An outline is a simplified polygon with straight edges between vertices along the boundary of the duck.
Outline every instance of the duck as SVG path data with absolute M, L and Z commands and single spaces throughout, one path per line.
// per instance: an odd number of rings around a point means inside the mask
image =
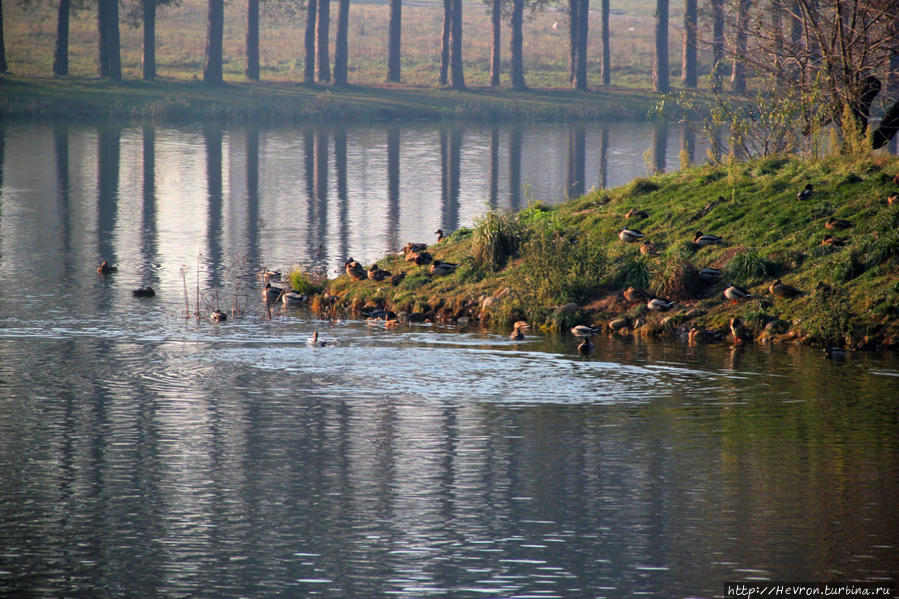
M 345 272 L 352 279 L 356 281 L 361 281 L 367 278 L 367 274 L 361 264 L 360 264 L 351 257 L 349 257 L 345 263 Z
M 888 206 L 899 206 L 899 193 L 893 193 L 888 197 L 886 201 Z
M 791 298 L 800 295 L 801 291 L 794 287 L 783 283 L 781 279 L 777 279 L 769 286 L 769 292 L 773 295 L 777 297 Z
M 648 301 L 646 305 L 647 309 L 654 311 L 666 312 L 673 308 L 676 305 L 675 302 L 671 301 L 661 298 L 655 297 L 651 297 Z
M 113 273 L 117 271 L 117 267 L 109 265 L 107 261 L 103 260 L 97 269 L 98 274 L 107 275 Z
M 147 287 L 143 287 L 136 289 L 132 291 L 133 296 L 138 297 L 153 297 L 156 295 L 155 291 L 152 287 L 148 286 Z
M 697 231 L 694 236 L 693 243 L 701 247 L 721 243 L 723 240 L 723 238 L 719 236 L 710 234 L 705 234 L 701 231 Z
M 262 298 L 265 303 L 276 303 L 281 297 L 283 293 L 283 289 L 279 287 L 272 286 L 271 283 L 266 283 L 262 294 Z
M 625 216 L 628 219 L 645 219 L 649 217 L 649 213 L 643 210 L 634 208 L 628 211 Z
M 642 290 L 635 287 L 629 287 L 622 293 L 625 300 L 631 303 L 638 303 L 642 301 L 647 298 L 646 293 Z
M 724 297 L 730 300 L 734 303 L 748 299 L 749 299 L 753 296 L 749 292 L 733 284 L 729 284 L 725 289 L 723 293 Z
M 315 347 L 324 347 L 336 345 L 339 342 L 335 339 L 320 339 L 319 336 L 318 331 L 314 331 L 312 336 L 306 340 L 307 345 Z
M 852 227 L 852 222 L 848 220 L 838 218 L 830 217 L 825 223 L 825 229 L 832 230 L 840 230 Z
M 739 317 L 733 317 L 730 321 L 730 330 L 736 344 L 742 344 L 746 336 L 746 328 Z
M 442 242 L 445 238 L 444 233 L 442 229 L 438 229 L 434 232 L 437 236 L 437 243 L 438 243 Z
M 433 260 L 432 256 L 429 252 L 425 251 L 410 253 L 406 255 L 405 260 L 409 262 L 413 262 L 417 265 L 423 265 L 430 264 Z
M 581 337 L 588 337 L 598 332 L 599 329 L 585 325 L 576 325 L 569 330 L 574 336 Z
M 619 239 L 623 242 L 635 242 L 644 237 L 644 234 L 638 230 L 634 229 L 624 228 L 618 234 Z
M 649 241 L 645 241 L 640 247 L 640 251 L 641 255 L 654 255 L 658 254 L 657 247 L 653 243 Z
M 285 306 L 291 306 L 296 307 L 301 305 L 306 302 L 308 298 L 306 294 L 302 294 L 296 291 L 291 291 L 282 295 L 282 300 Z
M 813 186 L 809 182 L 803 189 L 797 193 L 797 199 L 801 201 L 808 199 L 812 195 L 813 191 Z
M 367 274 L 368 279 L 371 280 L 380 282 L 387 278 L 391 277 L 393 273 L 389 271 L 380 269 L 377 264 L 372 264 Z
M 430 274 L 438 276 L 447 275 L 455 271 L 459 265 L 454 263 L 445 262 L 438 260 L 434 260 L 429 269 Z
M 513 330 L 510 336 L 510 339 L 518 341 L 525 339 L 524 331 L 528 330 L 529 324 L 525 321 L 516 321 L 513 326 Z
M 837 347 L 825 346 L 824 351 L 825 357 L 829 359 L 841 359 L 845 358 L 847 354 L 847 350 Z
M 218 323 L 218 322 L 222 322 L 227 320 L 227 314 L 219 309 L 215 309 L 212 313 L 211 312 L 209 317 L 211 321 Z
M 845 238 L 830 236 L 832 235 L 825 235 L 820 245 L 824 246 L 839 247 L 845 245 L 846 241 Z
M 593 351 L 594 345 L 590 337 L 583 337 L 577 348 L 578 354 L 585 355 Z
M 408 242 L 402 249 L 402 253 L 407 256 L 411 253 L 417 253 L 426 250 L 428 246 L 424 243 L 418 243 Z
M 390 284 L 393 286 L 397 286 L 407 275 L 407 271 L 403 271 L 390 276 Z
M 700 280 L 705 282 L 709 282 L 717 280 L 721 277 L 721 270 L 719 269 L 708 267 L 704 267 L 699 272 L 699 276 Z

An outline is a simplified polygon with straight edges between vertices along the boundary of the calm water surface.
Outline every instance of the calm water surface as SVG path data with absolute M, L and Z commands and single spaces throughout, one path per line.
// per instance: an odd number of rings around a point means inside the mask
M 521 177 L 558 193 L 558 170 L 537 181 L 538 166 L 566 156 L 570 128 L 499 130 L 497 193 L 491 196 L 491 130 L 462 129 L 458 177 L 440 156 L 452 154 L 452 132 L 433 125 L 318 132 L 295 130 L 105 128 L 6 124 L 2 129 L 0 199 L 0 596 L 207 597 L 708 597 L 720 595 L 725 580 L 895 580 L 899 571 L 899 361 L 893 354 L 862 354 L 831 362 L 808 348 L 728 348 L 601 338 L 592 356 L 577 356 L 570 336 L 532 336 L 520 343 L 480 329 L 418 325 L 394 332 L 360 322 L 321 322 L 298 310 L 266 319 L 254 274 L 263 262 L 275 268 L 296 262 L 331 269 L 348 252 L 368 260 L 409 240 L 429 240 L 431 230 L 467 225 L 488 204 L 517 206 L 508 184 L 508 140 L 518 134 L 546 154 L 521 153 Z M 220 325 L 184 318 L 184 280 L 190 288 L 192 311 L 198 276 L 204 312 L 215 304 L 245 306 L 245 315 Z M 597 164 L 600 130 L 585 127 L 587 164 Z M 313 330 L 340 341 L 335 347 L 311 348 L 305 342 Z M 103 279 L 95 271 L 102 257 L 119 264 L 119 273 Z M 650 129 L 627 166 L 640 174 Z M 138 301 L 130 290 L 151 283 L 159 296 Z M 387 140 L 399 134 L 399 177 L 386 167 L 397 159 Z M 314 160 L 327 139 L 326 160 Z

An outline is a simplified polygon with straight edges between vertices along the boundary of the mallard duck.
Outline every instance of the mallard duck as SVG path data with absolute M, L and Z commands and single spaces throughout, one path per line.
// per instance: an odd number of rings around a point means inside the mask
M 155 291 L 152 287 L 148 286 L 147 287 L 143 287 L 136 289 L 132 291 L 133 296 L 138 297 L 153 297 L 156 295 Z
M 622 293 L 625 300 L 631 303 L 636 303 L 641 302 L 647 297 L 646 293 L 642 290 L 634 287 L 629 287 Z
M 598 332 L 599 329 L 585 325 L 576 325 L 569 330 L 574 336 L 581 337 L 588 337 Z
M 439 229 L 434 232 L 437 236 L 437 243 L 438 243 L 442 242 L 445 238 L 444 233 L 442 229 Z
M 647 241 L 640 245 L 640 253 L 643 255 L 656 255 L 658 252 L 657 248 L 651 241 Z
M 825 235 L 821 243 L 821 245 L 825 246 L 838 247 L 845 245 L 846 241 L 845 238 L 830 236 L 832 235 Z
M 723 238 L 719 236 L 710 234 L 705 234 L 701 231 L 697 231 L 694 236 L 693 243 L 701 247 L 720 243 L 723 241 Z
M 216 309 L 211 313 L 209 317 L 212 321 L 217 323 L 222 322 L 227 320 L 227 314 L 219 309 Z
M 584 355 L 589 353 L 594 349 L 594 345 L 590 337 L 583 337 L 577 348 L 578 353 Z
M 510 336 L 511 340 L 517 340 L 519 341 L 525 339 L 524 331 L 528 330 L 529 324 L 525 321 L 516 321 L 513 326 L 513 330 Z
M 813 188 L 812 184 L 807 184 L 802 190 L 797 193 L 797 199 L 801 201 L 807 199 L 811 196 L 813 192 Z
M 450 274 L 456 270 L 459 265 L 454 263 L 445 262 L 438 260 L 434 260 L 429 269 L 430 274 L 438 276 Z
M 744 340 L 746 336 L 746 328 L 739 317 L 733 317 L 730 321 L 730 328 L 735 344 L 741 344 Z
M 829 230 L 839 230 L 846 229 L 852 227 L 852 222 L 848 220 L 838 218 L 830 217 L 825 223 L 825 228 Z
M 338 341 L 335 339 L 320 339 L 317 331 L 314 331 L 312 337 L 306 340 L 307 345 L 315 347 L 325 347 L 330 346 L 337 345 Z
M 427 244 L 423 243 L 416 243 L 408 242 L 402 249 L 402 253 L 408 256 L 408 254 L 420 252 L 427 249 Z
M 628 219 L 644 219 L 649 217 L 649 213 L 643 210 L 634 208 L 628 211 L 625 216 Z
M 644 234 L 638 230 L 634 229 L 624 228 L 618 234 L 619 239 L 624 242 L 635 242 L 643 238 Z
M 390 279 L 390 284 L 393 286 L 397 286 L 407 275 L 407 271 L 403 271 L 393 275 Z
M 361 264 L 356 261 L 350 256 L 345 263 L 345 272 L 352 279 L 356 281 L 366 280 L 367 274 Z
M 825 357 L 831 359 L 837 358 L 841 359 L 846 358 L 847 352 L 844 348 L 827 346 L 824 349 Z
M 780 279 L 776 279 L 769 287 L 769 292 L 773 295 L 777 297 L 791 298 L 800 295 L 801 291 L 794 287 L 783 283 Z
M 107 261 L 102 261 L 99 267 L 98 265 L 97 271 L 99 274 L 106 275 L 113 273 L 117 271 L 117 267 L 109 265 Z
M 662 298 L 653 297 L 648 300 L 646 306 L 648 310 L 655 311 L 666 312 L 673 308 L 676 305 L 675 302 L 667 300 Z
M 380 269 L 377 264 L 372 264 L 367 274 L 369 280 L 378 281 L 378 282 L 382 281 L 387 278 L 391 277 L 393 273 L 389 272 L 390 271 Z
M 407 254 L 405 258 L 406 261 L 413 262 L 417 265 L 423 265 L 430 264 L 433 260 L 432 256 L 429 252 L 425 251 L 416 252 Z
M 709 267 L 704 267 L 699 272 L 699 277 L 701 281 L 708 282 L 718 280 L 721 276 L 722 272 L 718 269 Z
M 724 297 L 730 300 L 734 303 L 748 299 L 752 297 L 750 293 L 743 289 L 732 284 L 730 284 L 723 292 Z
M 306 294 L 302 294 L 295 291 L 291 291 L 282 295 L 282 300 L 284 305 L 289 306 L 296 307 L 301 305 L 305 303 L 308 298 Z
M 270 283 L 266 283 L 262 293 L 262 298 L 264 302 L 270 304 L 275 303 L 279 301 L 283 293 L 283 289 L 279 287 L 272 286 Z

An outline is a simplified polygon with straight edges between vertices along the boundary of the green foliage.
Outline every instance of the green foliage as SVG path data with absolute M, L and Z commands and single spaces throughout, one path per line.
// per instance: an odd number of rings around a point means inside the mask
M 840 130 L 842 135 L 841 142 L 839 147 L 840 155 L 849 157 L 856 162 L 868 159 L 872 149 L 870 140 L 866 131 L 862 129 L 855 117 L 848 103 L 843 105 Z
M 690 262 L 676 253 L 668 253 L 663 259 L 656 263 L 652 271 L 652 278 L 650 284 L 650 291 L 655 295 L 669 299 L 685 299 L 695 297 L 701 288 L 701 283 L 699 277 L 699 270 Z
M 657 183 L 651 180 L 643 178 L 637 178 L 625 187 L 625 193 L 629 196 L 638 196 L 647 194 L 658 190 L 659 186 Z
M 539 305 L 553 305 L 571 302 L 581 303 L 587 300 L 599 287 L 607 267 L 607 258 L 600 242 L 591 235 L 576 236 L 571 234 L 563 234 L 553 231 L 542 230 L 535 233 L 526 243 L 523 249 L 524 260 L 521 266 L 521 274 L 518 290 L 520 294 Z
M 611 265 L 608 279 L 611 286 L 621 289 L 631 286 L 641 289 L 647 289 L 651 278 L 649 265 L 646 257 L 633 253 L 629 253 L 614 260 Z
M 301 268 L 295 268 L 288 273 L 288 281 L 292 290 L 304 294 L 310 295 L 323 292 L 323 286 L 319 280 L 315 277 Z
M 837 346 L 850 343 L 852 339 L 853 324 L 849 308 L 848 295 L 844 289 L 820 287 L 812 296 L 803 313 L 806 329 L 812 341 L 829 346 Z
M 729 261 L 724 270 L 726 277 L 736 285 L 747 286 L 759 283 L 778 275 L 781 269 L 781 264 L 763 257 L 754 248 L 736 255 Z
M 522 240 L 523 228 L 517 214 L 512 212 L 495 210 L 490 209 L 482 218 L 476 220 L 473 236 L 472 247 L 473 256 L 476 262 L 494 271 L 498 271 L 504 267 L 510 258 L 516 254 Z

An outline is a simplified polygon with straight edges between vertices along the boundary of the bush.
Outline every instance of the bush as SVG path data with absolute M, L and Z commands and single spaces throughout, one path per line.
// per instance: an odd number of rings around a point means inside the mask
M 729 261 L 724 270 L 727 278 L 737 285 L 747 286 L 767 280 L 778 275 L 781 269 L 779 263 L 762 257 L 756 250 L 752 249 L 736 255 Z
M 292 290 L 302 294 L 310 295 L 323 292 L 323 285 L 316 277 L 300 268 L 295 268 L 288 273 L 288 280 Z
M 649 290 L 655 295 L 669 299 L 683 299 L 695 297 L 702 287 L 699 277 L 699 271 L 695 266 L 677 253 L 670 253 L 655 266 Z
M 589 235 L 578 237 L 553 231 L 544 230 L 533 235 L 526 244 L 524 250 L 525 260 L 520 267 L 522 275 L 519 282 L 519 293 L 538 305 L 553 305 L 571 302 L 584 303 L 598 289 L 607 267 L 607 259 L 600 242 Z
M 473 237 L 472 251 L 476 262 L 496 271 L 504 267 L 510 258 L 517 253 L 522 237 L 523 228 L 517 215 L 511 212 L 494 210 L 490 209 L 481 219 L 476 221 Z

